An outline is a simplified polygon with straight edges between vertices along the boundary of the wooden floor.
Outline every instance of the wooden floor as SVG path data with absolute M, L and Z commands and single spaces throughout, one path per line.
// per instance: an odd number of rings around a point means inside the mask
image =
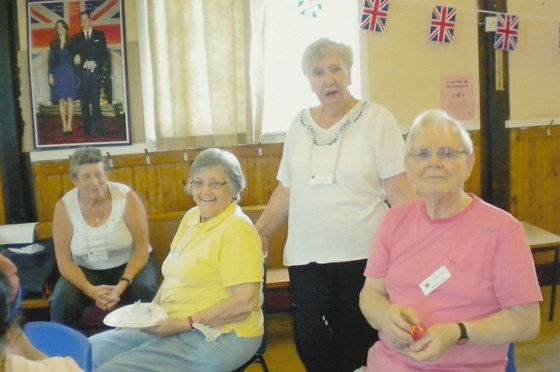
M 548 322 L 548 311 L 550 302 L 550 286 L 542 288 L 544 300 L 541 304 L 541 331 L 539 336 L 534 340 L 517 344 L 516 349 L 516 364 L 518 372 L 560 372 L 560 306 L 557 299 L 555 310 L 555 318 L 552 322 Z M 264 357 L 271 372 L 304 372 L 305 370 L 296 352 L 293 337 L 292 319 L 291 313 L 283 313 L 267 314 L 267 335 L 268 347 Z M 259 365 L 254 364 L 246 371 L 253 372 L 263 371 Z

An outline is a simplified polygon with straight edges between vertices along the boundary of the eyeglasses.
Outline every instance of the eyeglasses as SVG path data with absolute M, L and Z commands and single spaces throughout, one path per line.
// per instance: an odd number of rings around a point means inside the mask
M 203 181 L 198 180 L 194 180 L 190 182 L 190 183 L 194 189 L 201 189 L 205 186 L 204 185 L 208 186 L 209 189 L 213 190 L 217 190 L 219 189 L 226 184 L 227 184 L 227 181 L 222 182 L 217 180 L 213 180 L 209 181 L 206 183 Z
M 469 154 L 469 152 L 462 150 L 452 148 L 448 147 L 442 147 L 437 149 L 427 148 L 421 148 L 413 151 L 409 153 L 409 156 L 412 156 L 415 160 L 420 161 L 425 161 L 431 159 L 434 152 L 440 160 L 451 160 L 456 159 L 459 154 Z

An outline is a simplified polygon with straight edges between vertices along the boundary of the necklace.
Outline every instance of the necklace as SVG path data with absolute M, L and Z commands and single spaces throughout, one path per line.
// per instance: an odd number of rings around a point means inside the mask
M 95 222 L 95 227 L 98 227 L 103 221 L 107 214 L 108 207 L 107 198 L 105 198 L 103 202 L 103 207 L 101 212 L 96 213 L 95 208 L 96 210 L 96 205 L 89 205 L 84 202 L 80 201 L 80 208 L 85 219 L 91 223 Z
M 96 216 L 96 226 L 99 226 L 100 219 L 102 220 L 105 216 L 107 212 L 107 202 L 108 201 L 104 200 L 103 205 L 103 211 L 101 215 L 102 216 Z

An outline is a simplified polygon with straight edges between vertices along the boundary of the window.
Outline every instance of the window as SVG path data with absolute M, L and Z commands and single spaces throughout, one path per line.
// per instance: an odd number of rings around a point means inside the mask
M 266 0 L 266 13 L 264 43 L 265 47 L 264 56 L 263 127 L 263 135 L 267 135 L 286 132 L 297 112 L 306 107 L 319 105 L 319 101 L 311 90 L 309 83 L 301 69 L 301 58 L 305 47 L 319 38 L 324 37 L 349 45 L 354 53 L 354 64 L 352 70 L 352 83 L 350 89 L 354 97 L 368 99 L 362 92 L 362 85 L 368 76 L 361 76 L 360 35 L 359 23 L 360 19 L 358 13 L 361 8 L 362 1 L 350 0 L 321 0 L 323 7 L 314 18 L 307 12 L 320 2 L 310 0 L 303 2 L 306 8 L 301 8 L 296 0 Z M 299 14 L 303 10 L 307 10 L 305 15 Z

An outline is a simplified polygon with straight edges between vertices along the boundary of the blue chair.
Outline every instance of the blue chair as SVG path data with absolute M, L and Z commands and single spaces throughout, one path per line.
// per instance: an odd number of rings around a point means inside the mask
M 87 337 L 71 327 L 57 323 L 42 321 L 33 321 L 25 324 L 23 329 L 31 344 L 50 357 L 55 356 L 70 357 L 74 359 L 80 368 L 87 372 L 92 372 L 92 347 Z

